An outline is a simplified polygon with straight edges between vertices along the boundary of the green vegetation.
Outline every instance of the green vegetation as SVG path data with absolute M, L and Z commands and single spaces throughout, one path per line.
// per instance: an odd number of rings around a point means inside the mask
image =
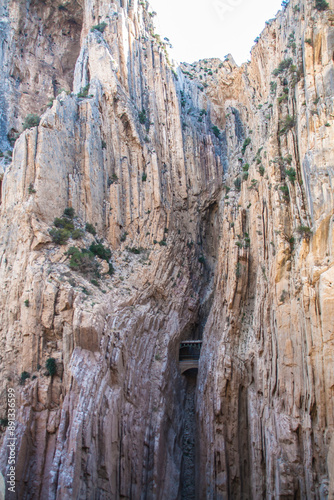
M 92 254 L 97 256 L 98 257 L 103 260 L 109 261 L 111 257 L 111 252 L 109 248 L 104 247 L 102 243 L 92 243 L 89 248 L 89 250 Z
M 283 93 L 278 99 L 278 103 L 281 104 L 283 102 L 288 101 L 288 97 L 289 97 L 287 93 Z
M 54 221 L 54 225 L 56 228 L 67 229 L 65 230 L 70 231 L 74 230 L 74 225 L 72 221 L 67 218 L 55 218 Z
M 34 114 L 28 114 L 23 124 L 23 130 L 30 129 L 39 125 L 40 121 L 40 117 L 38 115 Z
M 246 149 L 249 145 L 251 143 L 251 139 L 250 138 L 246 138 L 243 144 L 242 149 L 242 154 L 244 155 L 246 151 Z
M 290 168 L 285 171 L 285 172 L 289 179 L 292 184 L 294 184 L 296 179 L 296 170 L 292 168 Z
M 265 172 L 265 169 L 262 164 L 261 166 L 260 164 L 259 168 L 259 172 L 261 176 L 262 177 L 263 177 Z
M 54 376 L 56 374 L 57 370 L 56 360 L 53 358 L 48 358 L 46 362 L 46 368 L 50 376 Z
M 213 126 L 212 129 L 213 132 L 216 137 L 219 138 L 220 136 L 220 131 L 218 127 L 217 126 Z
M 311 229 L 307 226 L 302 225 L 297 228 L 298 233 L 304 237 L 304 238 L 309 239 L 312 233 Z
M 126 250 L 133 254 L 137 255 L 141 254 L 144 250 L 144 249 L 140 247 L 138 248 L 134 247 L 130 248 L 131 247 L 126 247 Z
M 237 191 L 240 191 L 241 189 L 241 179 L 239 176 L 236 180 L 235 178 L 234 185 Z
M 145 173 L 143 173 L 142 176 L 142 182 L 146 182 L 147 178 L 147 174 Z
M 251 185 L 248 189 L 252 190 L 253 189 L 257 189 L 258 181 L 256 179 L 252 179 L 251 181 Z
M 36 192 L 32 183 L 30 183 L 28 189 L 28 193 L 31 194 L 35 194 Z
M 30 378 L 30 374 L 28 372 L 24 371 L 21 374 L 19 381 L 20 385 L 24 385 L 26 380 L 29 378 Z
M 99 275 L 98 270 L 99 270 L 99 266 L 97 262 L 94 258 L 94 254 L 86 249 L 81 250 L 76 247 L 72 247 L 68 250 L 67 255 L 71 257 L 69 265 L 70 268 L 76 271 L 78 271 L 85 275 L 93 274 L 97 277 Z
M 313 44 L 312 39 L 308 38 L 304 40 L 306 41 L 305 42 L 311 46 L 313 46 Z
M 58 229 L 52 228 L 49 232 L 53 242 L 59 245 L 65 245 L 67 242 L 71 234 L 70 232 L 64 229 Z
M 24 302 L 25 306 L 28 307 L 30 306 L 29 300 L 27 298 Z
M 129 233 L 125 232 L 121 235 L 120 240 L 121 242 L 125 242 L 128 235 L 128 234 Z
M 323 11 L 329 9 L 329 4 L 324 0 L 316 0 L 315 7 L 318 11 Z
M 284 199 L 287 201 L 289 200 L 289 190 L 288 186 L 284 185 L 280 187 L 280 189 L 283 194 Z
M 74 229 L 74 230 L 71 234 L 72 239 L 76 240 L 80 239 L 84 236 L 84 232 L 82 230 L 78 229 Z
M 7 427 L 8 425 L 8 419 L 6 418 L 3 419 L 2 417 L 0 420 L 0 426 L 3 427 Z
M 292 253 L 294 249 L 295 239 L 296 238 L 292 237 L 288 240 L 290 245 L 290 249 Z
M 75 213 L 75 211 L 73 207 L 69 207 L 65 208 L 63 215 L 66 217 L 68 217 L 72 219 L 74 217 Z
M 281 122 L 282 129 L 281 127 L 279 134 L 282 135 L 286 134 L 292 129 L 293 129 L 296 123 L 295 120 L 295 118 L 288 115 L 283 122 Z
M 56 217 L 53 223 L 54 227 L 49 231 L 52 241 L 58 245 L 65 245 L 70 237 L 76 240 L 82 238 L 84 234 L 80 229 L 75 229 L 73 221 L 75 214 L 74 208 L 70 207 L 66 207 L 64 211 L 63 217 Z
M 271 81 L 270 84 L 270 92 L 273 94 L 275 94 L 277 89 L 277 82 Z
M 88 232 L 94 236 L 96 235 L 96 230 L 94 226 L 90 223 L 86 223 L 86 224 L 85 228 L 87 232 Z
M 147 120 L 146 113 L 146 111 L 144 109 L 139 113 L 138 118 L 139 116 L 139 121 L 141 124 L 145 124 Z
M 84 98 L 88 96 L 89 86 L 89 84 L 88 84 L 84 87 L 83 87 L 77 95 L 80 98 Z
M 107 147 L 107 145 L 105 141 L 103 140 L 102 139 L 101 145 L 102 149 L 106 149 Z
M 282 73 L 290 67 L 293 61 L 292 58 L 287 58 L 289 59 L 283 59 L 285 60 L 281 61 L 277 69 L 274 70 L 273 73 L 274 76 L 277 76 Z
M 167 246 L 167 244 L 166 240 L 161 240 L 159 243 L 160 246 Z
M 244 172 L 248 172 L 249 170 L 249 163 L 245 163 L 247 164 L 243 165 L 243 170 Z
M 108 179 L 108 186 L 112 185 L 113 184 L 118 182 L 118 178 L 117 174 L 113 173 L 111 178 Z
M 103 23 L 100 23 L 96 25 L 94 25 L 91 29 L 92 32 L 96 31 L 100 31 L 98 32 L 102 33 L 104 32 L 106 27 L 107 27 L 107 23 L 105 22 L 101 22 Z
M 198 260 L 199 262 L 200 263 L 204 265 L 205 264 L 205 260 L 204 256 L 200 256 Z

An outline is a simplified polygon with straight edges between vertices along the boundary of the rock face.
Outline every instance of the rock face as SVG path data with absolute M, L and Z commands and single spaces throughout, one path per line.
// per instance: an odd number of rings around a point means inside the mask
M 43 113 L 39 125 L 20 134 L 11 153 L 1 158 L 4 175 L 1 184 L 0 244 L 1 418 L 6 418 L 8 387 L 16 391 L 17 484 L 14 499 L 206 498 L 211 499 L 303 498 L 316 499 L 334 498 L 334 260 L 334 158 L 333 154 L 334 20 L 332 9 L 316 10 L 313 0 L 293 1 L 267 25 L 252 52 L 251 62 L 238 68 L 230 55 L 224 62 L 213 59 L 171 69 L 164 43 L 155 32 L 148 7 L 136 1 L 39 2 L 24 3 L 7 0 L 1 8 L 2 53 L 0 140 L 4 152 L 28 113 Z M 179 375 L 178 354 L 180 340 L 203 338 L 195 395 L 193 378 Z M 86 253 L 86 268 L 75 266 L 67 250 L 92 248 L 97 243 L 112 250 L 113 275 L 103 253 L 93 259 L 101 274 L 94 276 L 92 255 Z M 68 206 L 76 210 L 70 235 L 60 245 L 49 231 Z M 2 426 L 0 469 L 6 475 L 8 434 Z M 50 374 L 50 359 L 55 359 L 55 373 Z M 74 228 L 84 233 L 75 241 Z

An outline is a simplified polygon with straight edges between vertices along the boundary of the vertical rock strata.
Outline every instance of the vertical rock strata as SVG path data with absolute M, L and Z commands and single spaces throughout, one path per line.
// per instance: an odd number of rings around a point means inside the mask
M 266 26 L 252 52 L 252 61 L 238 68 L 230 55 L 224 62 L 213 59 L 171 69 L 164 44 L 154 30 L 149 9 L 138 1 L 29 2 L 6 0 L 1 7 L 0 34 L 2 45 L 0 142 L 3 153 L 19 131 L 26 115 L 44 109 L 39 126 L 21 133 L 12 152 L 1 158 L 0 269 L 1 392 L 0 417 L 6 417 L 6 390 L 15 387 L 17 400 L 17 497 L 21 499 L 109 498 L 182 498 L 182 471 L 192 469 L 184 455 L 187 420 L 187 382 L 178 369 L 179 342 L 190 337 L 203 338 L 196 393 L 196 498 L 298 498 L 319 499 L 334 498 L 334 356 L 333 177 L 334 11 L 316 11 L 313 0 L 294 1 Z M 98 281 L 69 267 L 69 247 L 88 248 L 96 239 L 86 230 L 82 239 L 55 245 L 48 232 L 66 207 L 74 207 L 76 229 L 93 222 L 99 241 L 112 250 L 113 276 L 108 275 L 105 261 Z M 2 426 L 0 470 L 6 472 L 8 434 Z M 51 377 L 46 368 L 49 358 L 56 359 L 56 373 Z

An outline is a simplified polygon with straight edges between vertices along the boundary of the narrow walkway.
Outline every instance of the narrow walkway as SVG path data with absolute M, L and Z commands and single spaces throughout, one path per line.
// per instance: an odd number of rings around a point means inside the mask
M 198 369 L 198 364 L 200 356 L 202 344 L 201 340 L 197 341 L 185 341 L 180 343 L 179 359 L 179 363 L 181 374 L 182 374 L 191 369 Z

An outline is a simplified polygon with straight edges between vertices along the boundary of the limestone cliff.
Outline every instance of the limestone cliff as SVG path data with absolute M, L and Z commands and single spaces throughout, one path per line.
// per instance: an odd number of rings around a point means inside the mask
M 17 489 L 14 499 L 224 498 L 334 498 L 334 359 L 333 175 L 334 16 L 331 9 L 317 10 L 313 0 L 294 1 L 266 26 L 252 52 L 251 62 L 238 68 L 230 55 L 224 62 L 212 59 L 172 69 L 165 44 L 155 32 L 149 7 L 145 2 L 95 0 L 64 2 L 7 0 L 1 7 L 1 92 L 0 143 L 4 156 L 0 159 L 4 173 L 1 185 L 0 244 L 1 418 L 6 419 L 7 389 L 14 386 L 17 399 Z M 179 342 L 188 338 L 204 339 L 195 392 L 195 379 L 180 374 L 178 363 Z M 6 475 L 8 433 L 2 426 L 0 470 Z M 42 113 L 39 125 L 22 132 L 22 123 L 28 113 Z

